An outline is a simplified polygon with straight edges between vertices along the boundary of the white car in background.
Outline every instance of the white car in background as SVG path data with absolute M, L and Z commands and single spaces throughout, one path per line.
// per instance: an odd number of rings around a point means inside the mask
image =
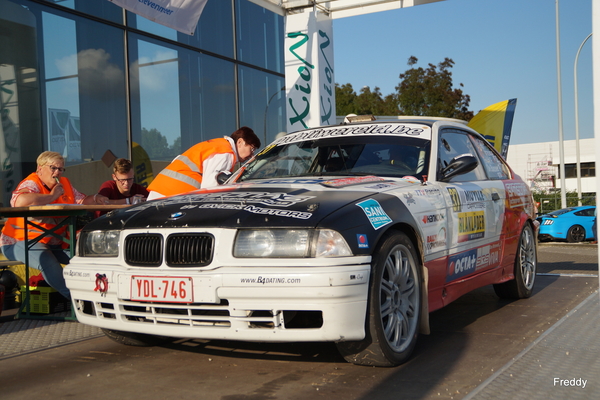
M 392 121 L 373 121 L 309 129 L 281 137 L 261 151 L 220 187 L 152 201 L 113 212 L 86 225 L 80 235 L 77 255 L 64 270 L 80 322 L 102 328 L 109 337 L 126 344 L 149 344 L 170 337 L 272 342 L 333 341 L 347 361 L 362 365 L 393 366 L 405 362 L 414 348 L 419 333 L 429 333 L 428 315 L 477 287 L 493 284 L 499 297 L 528 298 L 533 292 L 537 264 L 533 201 L 527 186 L 481 136 L 460 121 L 437 118 L 402 117 Z

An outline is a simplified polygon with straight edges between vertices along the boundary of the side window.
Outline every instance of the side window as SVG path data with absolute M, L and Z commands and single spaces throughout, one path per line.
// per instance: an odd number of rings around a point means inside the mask
M 466 132 L 456 129 L 443 129 L 440 135 L 438 153 L 438 173 L 447 166 L 449 165 L 453 158 L 460 155 L 469 154 L 479 159 L 480 158 L 472 142 L 470 141 Z M 487 178 L 480 161 L 477 167 L 472 171 L 465 174 L 454 176 L 450 182 L 460 182 L 486 180 Z
M 588 208 L 574 213 L 575 215 L 580 216 L 589 217 L 594 216 L 595 209 L 593 208 Z
M 474 144 L 478 151 L 481 161 L 489 179 L 494 180 L 503 180 L 510 179 L 510 170 L 504 161 L 493 150 L 490 144 L 483 139 L 475 136 L 470 136 Z

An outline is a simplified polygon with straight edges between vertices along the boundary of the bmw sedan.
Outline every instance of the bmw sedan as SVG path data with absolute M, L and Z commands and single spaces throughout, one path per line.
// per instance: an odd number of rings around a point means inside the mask
M 171 337 L 270 342 L 334 342 L 347 361 L 362 365 L 395 366 L 408 360 L 419 335 L 429 333 L 429 314 L 476 288 L 492 284 L 499 297 L 521 299 L 533 295 L 537 263 L 533 199 L 527 186 L 482 136 L 458 120 L 420 117 L 400 117 L 394 120 L 344 124 L 292 132 L 271 143 L 217 188 L 204 189 L 113 211 L 83 227 L 78 243 L 78 253 L 64 270 L 79 322 L 102 328 L 106 335 L 123 344 L 140 345 L 156 343 Z

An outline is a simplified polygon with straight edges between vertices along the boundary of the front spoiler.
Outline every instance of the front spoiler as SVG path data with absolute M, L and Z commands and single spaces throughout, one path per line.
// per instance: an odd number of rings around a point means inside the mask
M 225 267 L 210 271 L 177 271 L 171 274 L 190 276 L 194 282 L 194 303 L 182 303 L 131 301 L 128 283 L 133 275 L 162 276 L 155 270 L 125 270 L 119 267 L 100 267 L 96 265 L 67 265 L 64 273 L 73 301 L 77 318 L 80 322 L 102 328 L 155 335 L 186 338 L 276 342 L 319 341 L 353 341 L 364 339 L 370 264 L 323 267 L 269 267 L 255 268 Z M 97 284 L 96 274 L 105 276 L 106 287 Z

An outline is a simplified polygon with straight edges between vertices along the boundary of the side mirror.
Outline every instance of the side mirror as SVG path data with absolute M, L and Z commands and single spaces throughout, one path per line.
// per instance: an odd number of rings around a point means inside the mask
M 231 176 L 232 175 L 231 172 L 227 171 L 223 171 L 216 175 L 216 180 L 219 185 L 223 185 Z
M 448 166 L 442 169 L 440 181 L 447 181 L 452 178 L 452 177 L 470 172 L 475 169 L 478 165 L 478 159 L 471 154 L 463 154 L 453 158 Z

